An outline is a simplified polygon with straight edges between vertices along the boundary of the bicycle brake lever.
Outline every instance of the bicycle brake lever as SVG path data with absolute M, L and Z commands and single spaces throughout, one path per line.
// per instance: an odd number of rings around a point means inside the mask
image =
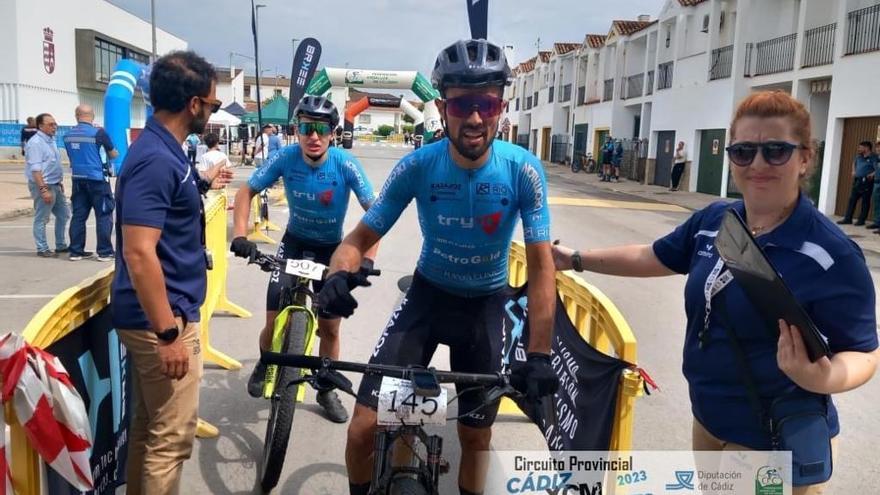
M 356 397 L 352 383 L 346 376 L 335 370 L 323 367 L 315 373 L 312 383 L 313 387 L 319 391 L 330 390 L 335 388 L 352 396 Z

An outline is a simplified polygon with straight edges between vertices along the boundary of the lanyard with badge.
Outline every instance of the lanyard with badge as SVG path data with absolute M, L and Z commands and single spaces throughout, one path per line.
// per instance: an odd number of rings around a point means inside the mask
M 702 329 L 698 335 L 700 349 L 704 349 L 708 341 L 708 337 L 711 311 L 712 299 L 728 285 L 733 281 L 733 274 L 728 270 L 724 270 L 724 262 L 720 257 L 708 276 L 704 284 L 705 310 L 703 325 Z

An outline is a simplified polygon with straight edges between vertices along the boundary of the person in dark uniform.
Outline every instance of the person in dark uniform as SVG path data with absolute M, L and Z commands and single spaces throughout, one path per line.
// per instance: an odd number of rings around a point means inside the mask
M 38 129 L 37 129 L 34 117 L 28 117 L 26 126 L 22 128 L 21 133 L 21 144 L 22 156 L 26 155 L 25 154 L 25 149 L 28 141 L 37 133 Z
M 109 181 L 110 173 L 109 165 L 104 163 L 99 151 L 103 148 L 109 161 L 119 156 L 109 136 L 104 130 L 93 125 L 94 111 L 90 105 L 79 105 L 74 112 L 78 123 L 63 139 L 72 170 L 72 191 L 71 195 L 72 217 L 69 229 L 70 243 L 69 260 L 75 261 L 91 257 L 93 253 L 85 251 L 86 235 L 86 223 L 91 209 L 95 211 L 97 243 L 96 248 L 98 261 L 111 261 L 115 258 L 111 239 L 113 224 L 114 199 Z
M 859 144 L 852 171 L 852 188 L 846 212 L 843 219 L 836 223 L 841 224 L 852 224 L 854 211 L 857 204 L 861 200 L 861 210 L 858 219 L 854 225 L 859 226 L 864 225 L 869 212 L 877 162 L 877 156 L 873 154 L 873 147 L 871 141 L 864 141 Z

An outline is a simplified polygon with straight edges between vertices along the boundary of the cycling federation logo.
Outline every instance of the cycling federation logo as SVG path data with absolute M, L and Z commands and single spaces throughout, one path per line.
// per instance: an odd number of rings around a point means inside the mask
M 778 467 L 764 466 L 757 470 L 755 478 L 755 495 L 782 495 L 784 489 L 781 471 Z
M 332 202 L 333 196 L 333 192 L 332 188 L 327 190 L 319 193 L 318 199 L 323 206 L 328 206 Z

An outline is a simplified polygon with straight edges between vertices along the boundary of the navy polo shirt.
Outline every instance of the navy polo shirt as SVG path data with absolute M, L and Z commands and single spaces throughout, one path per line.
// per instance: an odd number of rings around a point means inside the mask
M 676 272 L 688 275 L 685 290 L 685 308 L 688 320 L 683 353 L 683 372 L 688 382 L 693 414 L 715 437 L 756 449 L 770 450 L 769 437 L 761 427 L 748 399 L 748 393 L 741 380 L 736 356 L 717 310 L 719 298 L 724 298 L 731 324 L 745 353 L 766 408 L 772 399 L 793 391 L 797 386 L 777 367 L 777 340 L 735 279 L 713 298 L 707 344 L 700 350 L 698 334 L 702 330 L 706 304 L 703 285 L 719 259 L 713 244 L 725 211 L 732 207 L 745 217 L 744 205 L 741 201 L 732 203 L 715 203 L 698 212 L 668 235 L 656 241 L 653 246 L 654 253 L 665 266 Z M 801 195 L 794 211 L 785 223 L 757 240 L 798 300 L 827 340 L 832 352 L 853 351 L 870 352 L 878 347 L 873 283 L 860 248 Z M 832 404 L 828 419 L 834 436 L 840 431 L 836 410 Z
M 876 155 L 870 154 L 866 157 L 859 154 L 855 159 L 855 171 L 856 169 L 855 178 L 863 178 L 872 173 L 874 174 L 878 159 Z
M 187 159 L 180 144 L 168 130 L 154 118 L 150 118 L 144 130 L 128 151 L 117 182 L 117 252 L 124 253 L 122 230 L 123 225 L 137 225 L 160 229 L 161 233 L 156 250 L 162 266 L 168 299 L 174 314 L 183 317 L 190 322 L 198 322 L 200 318 L 199 310 L 205 299 L 206 285 L 206 262 L 204 252 L 201 219 L 201 198 L 197 187 L 196 172 Z M 117 329 L 150 329 L 150 325 L 138 300 L 123 256 L 117 256 L 111 299 L 113 322 Z

